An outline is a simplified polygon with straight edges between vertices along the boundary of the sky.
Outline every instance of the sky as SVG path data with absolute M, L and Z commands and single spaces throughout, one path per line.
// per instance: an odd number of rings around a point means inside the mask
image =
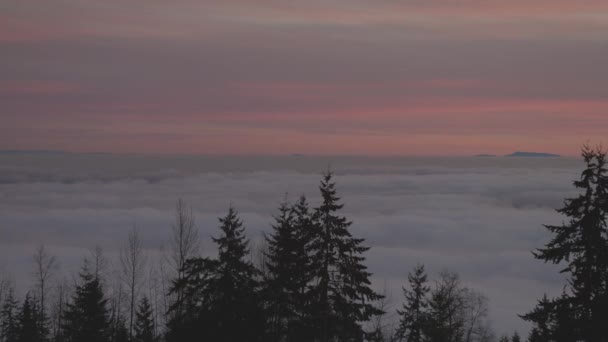
M 313 207 L 320 204 L 318 189 L 321 173 L 330 162 L 336 173 L 337 189 L 345 206 L 342 213 L 354 222 L 350 231 L 372 248 L 365 254 L 375 289 L 382 293 L 385 289 L 389 299 L 389 322 L 403 301 L 401 287 L 407 283 L 407 273 L 418 263 L 425 263 L 432 283 L 443 270 L 457 272 L 466 286 L 488 296 L 492 324 L 498 335 L 516 330 L 526 337 L 529 326 L 516 316 L 529 311 L 544 294 L 559 295 L 565 282 L 557 267 L 534 259 L 531 251 L 544 245 L 551 237 L 542 224 L 560 224 L 563 218 L 553 210 L 560 207 L 563 199 L 577 194 L 571 182 L 578 177 L 583 162 L 575 158 L 543 158 L 315 157 L 137 156 L 102 154 L 0 154 L 0 277 L 9 276 L 14 279 L 22 297 L 32 286 L 32 254 L 41 243 L 56 257 L 61 267 L 53 276 L 53 282 L 73 279 L 85 256 L 97 245 L 101 246 L 110 260 L 109 275 L 118 265 L 119 249 L 125 244 L 129 230 L 135 225 L 140 230 L 149 266 L 157 266 L 160 246 L 167 248 L 176 199 L 181 197 L 192 207 L 205 255 L 215 256 L 216 250 L 209 237 L 218 235 L 218 217 L 224 216 L 230 203 L 240 212 L 254 253 L 264 232 L 270 232 L 270 225 L 280 202 L 305 194 Z
M 53 149 L 80 152 L 99 152 L 269 155 L 298 153 L 321 155 L 468 155 L 480 153 L 506 154 L 519 149 L 576 155 L 582 142 L 601 142 L 608 124 L 608 68 L 604 67 L 608 50 L 608 2 L 601 0 L 401 0 L 250 1 L 150 0 L 144 2 L 133 0 L 3 0 L 0 4 L 0 149 Z

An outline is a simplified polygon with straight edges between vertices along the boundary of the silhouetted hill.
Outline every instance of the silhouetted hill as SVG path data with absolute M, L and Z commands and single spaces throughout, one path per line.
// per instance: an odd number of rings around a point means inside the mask
M 68 152 L 61 150 L 0 150 L 0 154 L 64 154 L 68 153 Z
M 518 151 L 511 154 L 505 156 L 507 157 L 560 157 L 560 155 L 548 153 L 530 152 L 526 152 Z

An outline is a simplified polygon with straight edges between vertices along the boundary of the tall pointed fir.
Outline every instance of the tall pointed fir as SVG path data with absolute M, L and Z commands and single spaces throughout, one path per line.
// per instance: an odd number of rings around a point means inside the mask
M 103 288 L 101 281 L 90 269 L 89 263 L 86 259 L 83 268 L 79 275 L 80 279 L 79 284 L 77 284 L 71 302 L 67 306 L 64 319 L 64 333 L 66 342 L 108 342 L 110 339 L 110 329 L 107 305 L 107 300 L 104 295 Z
M 41 321 L 40 310 L 37 305 L 37 301 L 31 297 L 29 293 L 25 297 L 19 316 L 18 342 L 42 342 L 46 340 L 46 336 L 44 335 L 43 322 Z
M 244 233 L 244 228 L 242 222 L 239 218 L 236 210 L 231 205 L 226 216 L 219 219 L 221 235 L 213 240 L 218 245 L 218 255 L 215 276 L 212 281 L 213 313 L 214 326 L 216 330 L 216 341 L 224 341 L 228 342 L 237 341 L 245 342 L 262 340 L 264 328 L 264 318 L 261 311 L 261 306 L 258 294 L 258 272 L 249 259 L 248 241 Z
M 215 302 L 215 280 L 218 261 L 207 258 L 196 257 L 185 260 L 182 266 L 181 275 L 175 278 L 169 291 L 169 295 L 175 296 L 176 300 L 170 307 L 167 314 L 169 318 L 164 339 L 168 342 L 186 342 L 215 341 L 217 331 L 215 314 L 216 309 Z
M 352 223 L 338 213 L 343 207 L 337 194 L 332 172 L 328 171 L 324 175 L 320 185 L 320 190 L 322 197 L 322 204 L 314 211 L 314 221 L 317 228 L 317 234 L 310 247 L 311 259 L 315 266 L 316 284 L 311 288 L 313 316 L 313 326 L 314 340 L 323 342 L 336 341 L 362 341 L 369 335 L 364 331 L 362 323 L 369 321 L 372 316 L 379 314 L 381 310 L 375 307 L 373 303 L 383 297 L 371 289 L 370 274 L 363 263 L 365 259 L 363 255 L 369 248 L 362 245 L 365 239 L 354 238 L 349 230 Z
M 516 332 L 514 332 L 511 338 L 511 342 L 521 342 L 521 338 L 519 334 Z
M 403 342 L 424 342 L 424 330 L 427 319 L 428 311 L 428 300 L 427 296 L 431 288 L 427 286 L 427 276 L 423 264 L 419 264 L 415 266 L 413 273 L 408 273 L 409 289 L 404 287 L 403 291 L 405 299 L 402 310 L 397 310 L 400 319 L 398 328 L 395 335 L 396 341 Z
M 560 319 L 560 324 L 553 329 L 562 329 L 566 327 L 572 331 L 576 340 L 588 342 L 608 341 L 608 325 L 605 320 L 608 315 L 608 228 L 606 222 L 608 210 L 608 171 L 606 167 L 606 152 L 600 148 L 591 148 L 586 146 L 581 150 L 586 167 L 574 185 L 581 192 L 577 197 L 566 199 L 563 208 L 556 210 L 569 220 L 561 225 L 545 225 L 554 237 L 542 248 L 534 252 L 534 256 L 538 259 L 556 264 L 566 264 L 561 272 L 569 275 L 567 293 L 553 300 L 553 305 L 547 307 L 552 311 L 548 313 Z M 535 319 L 534 311 L 522 317 L 538 326 L 539 322 Z
M 144 296 L 140 301 L 137 308 L 135 321 L 133 342 L 155 342 L 156 340 L 155 328 L 153 320 L 153 312 L 149 300 Z
M 0 311 L 0 341 L 5 342 L 17 342 L 19 330 L 19 309 L 17 300 L 15 299 L 14 290 L 11 286 L 8 291 L 8 293 L 3 303 L 2 307 Z
M 428 339 L 435 342 L 459 342 L 463 341 L 465 334 L 465 304 L 463 294 L 463 289 L 457 274 L 448 272 L 442 272 L 439 279 L 432 290 L 430 296 L 428 318 L 425 325 L 424 332 Z
M 263 285 L 264 296 L 266 303 L 267 328 L 266 341 L 306 341 L 308 330 L 305 326 L 306 304 L 305 292 L 310 279 L 310 264 L 306 249 L 310 235 L 311 222 L 306 199 L 302 196 L 296 205 L 290 207 L 287 202 L 282 203 L 279 209 L 279 215 L 275 217 L 275 222 L 272 226 L 273 232 L 266 239 L 268 247 L 266 254 L 266 263 L 267 275 Z

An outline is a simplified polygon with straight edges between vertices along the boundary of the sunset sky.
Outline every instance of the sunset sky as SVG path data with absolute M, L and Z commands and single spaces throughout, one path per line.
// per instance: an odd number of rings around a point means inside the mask
M 78 152 L 252 154 L 468 155 L 482 153 L 506 154 L 516 150 L 542 151 L 574 156 L 585 141 L 608 143 L 608 1 L 522 0 L 401 0 L 348 1 L 156 0 L 3 0 L 0 5 L 0 149 L 57 149 Z

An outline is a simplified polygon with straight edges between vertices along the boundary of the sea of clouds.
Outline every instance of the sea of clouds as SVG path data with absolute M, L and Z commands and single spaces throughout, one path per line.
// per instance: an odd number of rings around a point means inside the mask
M 285 199 L 293 200 L 304 193 L 314 207 L 319 203 L 318 185 L 321 173 L 329 167 L 335 171 L 338 190 L 345 204 L 343 214 L 353 220 L 352 234 L 365 238 L 370 249 L 367 262 L 379 290 L 385 288 L 395 309 L 402 301 L 401 286 L 406 283 L 407 274 L 417 262 L 424 263 L 433 279 L 440 270 L 457 271 L 465 284 L 486 294 L 490 300 L 492 322 L 499 333 L 517 330 L 525 334 L 529 326 L 516 316 L 528 311 L 544 293 L 554 295 L 560 292 L 564 283 L 558 267 L 532 259 L 531 250 L 542 246 L 551 237 L 541 225 L 561 223 L 562 217 L 553 210 L 562 205 L 563 199 L 577 194 L 571 182 L 578 177 L 582 164 L 580 160 L 565 158 L 405 158 L 325 157 L 292 156 L 275 157 L 162 156 L 34 153 L 0 155 L 0 270 L 13 277 L 23 292 L 31 285 L 32 255 L 37 245 L 44 244 L 59 259 L 62 276 L 73 274 L 90 249 L 97 245 L 102 247 L 110 259 L 115 259 L 131 227 L 136 225 L 141 232 L 152 263 L 160 245 L 167 245 L 176 199 L 183 198 L 193 209 L 206 254 L 212 255 L 216 252 L 209 237 L 217 235 L 218 217 L 224 215 L 231 202 L 239 211 L 254 249 L 260 243 L 263 232 L 268 232 L 278 204 Z

